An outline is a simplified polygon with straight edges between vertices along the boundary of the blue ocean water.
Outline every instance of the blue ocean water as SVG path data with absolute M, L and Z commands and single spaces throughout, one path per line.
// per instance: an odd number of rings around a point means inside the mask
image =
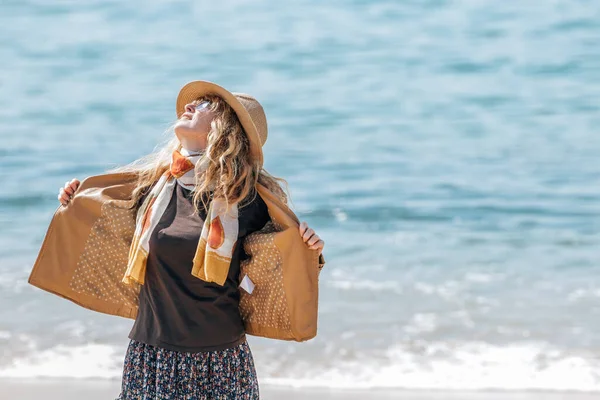
M 491 2 L 472 0 L 280 2 L 268 1 L 187 2 L 2 0 L 0 7 L 0 272 L 0 377 L 37 376 L 119 378 L 131 321 L 96 314 L 29 286 L 26 280 L 57 202 L 57 190 L 68 178 L 84 178 L 150 153 L 173 118 L 177 90 L 189 80 L 204 79 L 257 96 L 265 106 L 271 131 L 264 149 L 266 170 L 289 181 L 296 212 L 324 238 L 327 264 L 321 275 L 319 336 L 306 344 L 289 343 L 250 338 L 261 382 L 298 386 L 600 390 L 600 217 L 600 40 L 600 4 L 585 1 Z

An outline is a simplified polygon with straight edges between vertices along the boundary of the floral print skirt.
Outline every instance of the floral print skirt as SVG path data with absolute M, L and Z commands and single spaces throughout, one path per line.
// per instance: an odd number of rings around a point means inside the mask
M 259 388 L 253 358 L 247 340 L 234 347 L 223 350 L 203 352 L 180 352 L 166 349 L 131 340 L 125 356 L 121 392 L 117 400 L 151 400 L 166 399 L 189 400 L 214 399 L 259 399 Z

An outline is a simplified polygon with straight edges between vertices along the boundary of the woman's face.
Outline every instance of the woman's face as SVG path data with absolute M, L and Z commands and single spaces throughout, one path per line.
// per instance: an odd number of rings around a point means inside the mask
M 174 126 L 174 131 L 183 147 L 192 151 L 201 151 L 205 149 L 207 145 L 207 137 L 211 127 L 211 123 L 215 115 L 210 109 L 210 102 L 203 100 L 201 101 L 197 100 L 185 105 L 184 112 Z

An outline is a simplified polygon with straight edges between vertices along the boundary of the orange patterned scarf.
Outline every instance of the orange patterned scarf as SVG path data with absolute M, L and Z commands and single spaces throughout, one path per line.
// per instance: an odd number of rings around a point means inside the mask
M 136 220 L 136 227 L 129 253 L 128 266 L 122 282 L 130 286 L 135 282 L 143 285 L 149 251 L 149 238 L 169 203 L 174 191 L 175 185 L 179 184 L 191 190 L 195 187 L 195 171 L 201 172 L 206 168 L 205 159 L 202 154 L 194 154 L 182 148 L 173 152 L 170 168 L 160 178 L 138 210 Z M 226 213 L 227 204 L 225 200 L 220 198 L 211 200 L 193 261 L 191 274 L 196 277 L 205 281 L 223 285 L 227 278 L 233 251 L 237 242 L 239 226 L 237 204 L 233 204 Z

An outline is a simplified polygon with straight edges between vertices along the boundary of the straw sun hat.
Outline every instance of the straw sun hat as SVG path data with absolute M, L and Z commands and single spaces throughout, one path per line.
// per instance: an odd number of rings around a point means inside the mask
M 221 97 L 232 107 L 249 139 L 252 155 L 259 163 L 261 167 L 263 164 L 263 158 L 262 147 L 266 141 L 268 132 L 266 116 L 263 108 L 259 102 L 252 96 L 242 93 L 233 93 L 214 83 L 206 81 L 193 81 L 188 83 L 181 88 L 177 98 L 176 105 L 177 119 L 185 112 L 185 105 L 206 94 L 215 94 Z

